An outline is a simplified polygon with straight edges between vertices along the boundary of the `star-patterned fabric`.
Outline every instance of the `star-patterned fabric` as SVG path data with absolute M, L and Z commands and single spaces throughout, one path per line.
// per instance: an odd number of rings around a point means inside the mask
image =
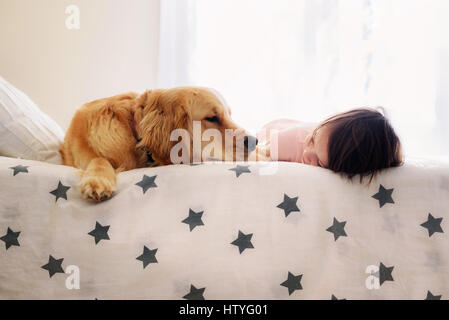
M 186 300 L 235 299 L 406 299 L 429 300 L 449 299 L 449 183 L 449 160 L 406 159 L 404 166 L 383 171 L 367 186 L 349 182 L 328 170 L 295 163 L 278 162 L 274 170 L 263 162 L 213 163 L 145 168 L 119 173 L 116 192 L 112 198 L 99 204 L 83 200 L 77 185 L 79 181 L 75 168 L 0 156 L 0 299 L 182 299 Z M 66 287 L 79 274 L 79 289 Z

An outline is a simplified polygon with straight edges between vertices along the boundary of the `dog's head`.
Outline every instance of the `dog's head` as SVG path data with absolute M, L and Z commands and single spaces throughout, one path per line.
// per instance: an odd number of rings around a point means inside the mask
M 236 160 L 243 153 L 245 158 L 256 147 L 257 139 L 249 134 L 231 119 L 231 110 L 219 93 L 212 89 L 196 87 L 180 87 L 171 89 L 159 89 L 147 91 L 137 99 L 135 117 L 137 124 L 137 132 L 141 140 L 137 146 L 151 151 L 154 160 L 158 165 L 171 164 L 172 160 L 170 156 L 173 147 L 182 141 L 186 142 L 185 138 L 178 137 L 174 133 L 174 138 L 179 140 L 173 141 L 172 133 L 177 129 L 184 129 L 189 135 L 188 143 L 183 150 L 188 152 L 187 156 L 190 161 L 197 160 L 204 161 L 210 158 L 221 160 Z M 218 147 L 211 148 L 213 142 Z M 201 132 L 198 131 L 200 123 Z

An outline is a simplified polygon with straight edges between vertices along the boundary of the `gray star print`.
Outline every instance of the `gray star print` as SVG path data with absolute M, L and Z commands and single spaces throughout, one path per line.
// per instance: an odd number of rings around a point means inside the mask
M 246 249 L 250 248 L 254 248 L 251 242 L 251 237 L 252 239 L 253 234 L 249 234 L 245 235 L 243 232 L 239 231 L 238 234 L 238 238 L 231 243 L 232 244 L 239 247 L 239 250 L 240 254 Z
M 98 222 L 96 222 L 96 224 L 95 229 L 88 233 L 90 235 L 94 237 L 95 239 L 95 244 L 99 244 L 97 243 L 101 240 L 110 240 L 109 236 L 108 235 L 108 231 L 110 227 L 111 226 L 103 226 Z
M 378 200 L 380 208 L 382 208 L 386 203 L 390 203 L 394 204 L 394 202 L 392 198 L 392 193 L 394 190 L 394 188 L 390 189 L 386 189 L 382 186 L 384 185 L 380 185 L 378 193 L 375 194 L 371 197 Z
M 441 300 L 442 295 L 434 295 L 429 291 L 428 290 L 427 295 L 425 300 Z
M 50 254 L 49 257 L 49 262 L 45 265 L 40 268 L 42 268 L 46 270 L 48 270 L 50 278 L 56 273 L 65 273 L 62 267 L 63 258 L 59 259 L 54 259 Z
M 191 232 L 196 226 L 199 226 L 204 225 L 202 219 L 203 211 L 197 213 L 195 212 L 191 209 L 189 209 L 189 216 L 181 222 L 188 224 Z
M 158 262 L 155 256 L 158 249 L 157 248 L 152 250 L 148 249 L 145 245 L 144 248 L 142 255 L 141 255 L 135 259 L 142 261 L 143 262 L 143 266 L 144 270 L 146 268 L 148 264 L 153 263 L 158 263 Z
M 236 175 L 236 177 L 238 177 L 243 173 L 251 173 L 251 171 L 249 169 L 249 164 L 248 166 L 244 166 L 238 165 L 234 168 L 228 169 L 231 171 L 235 171 Z
M 297 276 L 294 275 L 290 272 L 288 272 L 288 276 L 287 280 L 280 284 L 280 285 L 285 287 L 288 288 L 288 292 L 290 296 L 294 291 L 298 290 L 302 290 L 301 280 L 302 278 L 302 274 L 301 274 Z
M 386 267 L 381 261 L 379 268 L 379 277 L 380 285 L 381 285 L 386 281 L 394 281 L 393 277 L 392 276 L 392 272 L 394 268 L 394 266 L 390 267 Z
M 340 222 L 334 217 L 333 221 L 333 225 L 327 229 L 325 230 L 334 234 L 334 240 L 337 241 L 337 240 L 340 236 L 344 236 L 346 237 L 347 235 L 344 229 L 346 222 L 347 221 Z
M 189 300 L 205 300 L 203 295 L 206 288 L 205 287 L 203 288 L 197 289 L 195 286 L 191 285 L 190 292 L 183 297 L 184 299 Z
M 299 207 L 298 209 L 297 203 L 298 197 L 290 198 L 288 195 L 284 194 L 284 198 L 283 202 L 278 205 L 277 208 L 283 209 L 286 217 L 292 212 L 300 212 Z
M 67 192 L 70 188 L 70 186 L 67 186 L 63 185 L 59 180 L 57 189 L 54 190 L 50 192 L 52 194 L 56 196 L 55 202 L 60 198 L 67 200 Z
M 9 168 L 14 170 L 13 175 L 14 176 L 21 172 L 26 173 L 28 173 L 28 169 L 26 169 L 30 166 L 26 166 L 18 165 L 14 167 L 11 167 Z
M 8 250 L 8 248 L 14 245 L 15 246 L 20 246 L 19 242 L 18 241 L 18 237 L 20 233 L 21 232 L 13 232 L 8 226 L 7 230 L 7 234 L 4 236 L 0 238 L 0 240 L 4 241 L 5 243 L 6 250 Z
M 143 175 L 143 177 L 141 181 L 135 184 L 142 188 L 143 194 L 145 194 L 148 189 L 151 188 L 155 188 L 158 186 L 155 184 L 155 180 L 157 176 L 157 175 L 150 177 L 146 176 L 148 175 Z
M 443 218 L 434 218 L 429 212 L 428 216 L 428 220 L 420 225 L 428 230 L 429 237 L 431 237 L 435 232 L 444 233 L 441 227 L 441 223 Z

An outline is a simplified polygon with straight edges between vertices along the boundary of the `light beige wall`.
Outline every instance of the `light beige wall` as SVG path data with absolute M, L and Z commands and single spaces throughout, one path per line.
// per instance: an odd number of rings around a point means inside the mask
M 84 103 L 95 99 L 129 91 L 142 91 L 156 85 L 159 26 L 159 0 L 0 0 L 0 75 L 27 94 L 48 114 L 66 130 L 76 109 Z M 80 8 L 80 30 L 67 30 L 65 23 L 66 17 L 65 8 L 72 3 Z

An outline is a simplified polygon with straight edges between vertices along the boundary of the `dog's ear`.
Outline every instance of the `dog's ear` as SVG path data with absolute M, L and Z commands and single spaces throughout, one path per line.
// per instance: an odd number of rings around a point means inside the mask
M 182 96 L 174 95 L 170 95 L 166 90 L 160 89 L 145 92 L 137 101 L 137 107 L 142 109 L 142 117 L 139 123 L 138 133 L 141 140 L 136 147 L 141 148 L 145 148 L 151 152 L 154 160 L 159 163 L 164 164 L 170 164 L 170 153 L 171 149 L 178 141 L 170 141 L 170 136 L 173 130 L 178 129 L 186 129 L 191 137 L 192 127 L 190 110 L 186 104 L 187 102 Z

